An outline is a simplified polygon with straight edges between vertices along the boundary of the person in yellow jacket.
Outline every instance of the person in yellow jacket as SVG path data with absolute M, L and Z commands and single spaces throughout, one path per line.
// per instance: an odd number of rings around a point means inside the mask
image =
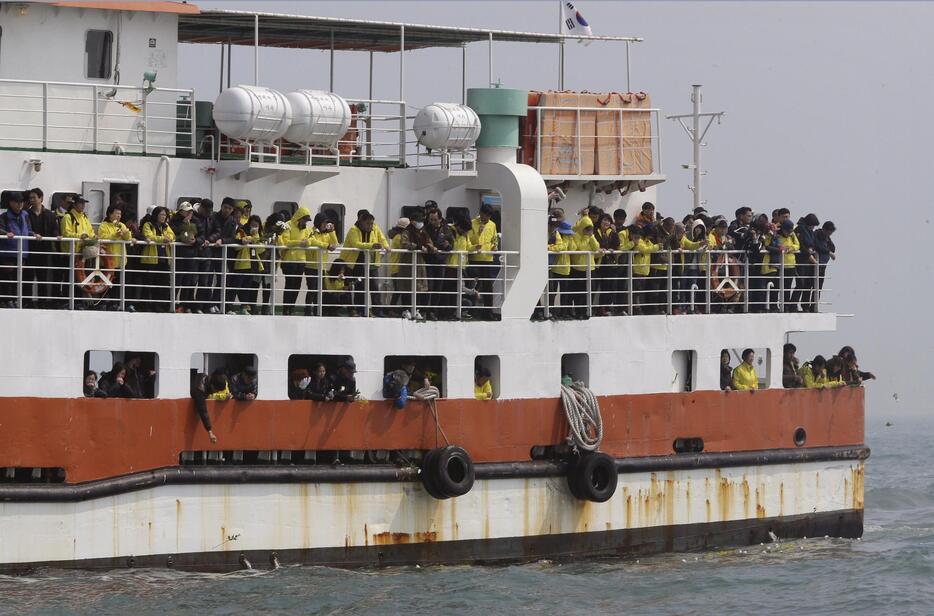
M 249 201 L 241 200 L 236 202 L 234 215 L 237 216 L 239 226 L 242 227 L 246 226 L 252 214 L 252 205 Z
M 694 240 L 687 236 L 684 224 L 676 223 L 674 236 L 678 250 L 674 257 L 672 277 L 673 295 L 673 314 L 681 314 L 690 310 L 692 288 L 696 283 L 698 288 L 702 286 L 697 279 L 698 275 L 696 264 L 697 256 L 706 248 L 706 239 Z
M 799 374 L 802 379 L 804 388 L 811 389 L 815 389 L 824 388 L 827 384 L 826 360 L 823 356 L 818 355 L 810 362 L 805 362 L 799 369 Z
M 62 238 L 72 238 L 76 240 L 92 240 L 96 238 L 94 228 L 84 212 L 88 201 L 78 194 L 74 199 L 69 210 L 60 218 L 61 234 Z M 82 241 L 62 241 L 61 246 L 62 253 L 80 253 Z
M 754 366 L 755 354 L 752 348 L 743 349 L 742 356 L 742 362 L 733 370 L 732 377 L 732 389 L 736 391 L 749 391 L 758 389 L 758 377 Z
M 448 288 L 454 293 L 458 293 L 458 277 L 457 270 L 460 269 L 462 280 L 467 270 L 469 246 L 468 234 L 471 230 L 471 223 L 469 219 L 458 217 L 450 227 L 452 234 L 452 241 L 451 252 L 446 259 L 446 267 L 449 271 L 446 278 L 452 281 Z M 472 315 L 469 311 L 461 310 L 461 318 L 467 320 L 472 319 Z M 457 306 L 459 296 L 455 295 L 451 302 L 452 306 Z M 463 305 L 462 296 L 460 300 Z
M 586 318 L 588 301 L 587 277 L 589 271 L 591 276 L 591 293 L 596 285 L 593 276 L 595 264 L 595 255 L 600 253 L 600 244 L 596 237 L 593 224 L 585 222 L 577 228 L 580 230 L 570 237 L 569 250 L 576 251 L 583 254 L 572 254 L 570 274 L 572 314 L 576 318 Z
M 257 299 L 260 280 L 265 270 L 263 259 L 266 250 L 263 245 L 262 228 L 262 221 L 260 217 L 253 215 L 248 219 L 247 224 L 238 229 L 236 239 L 243 246 L 234 249 L 233 274 L 230 278 L 230 283 L 233 294 L 230 300 L 239 299 L 243 314 L 251 314 L 251 305 L 254 310 L 258 310 Z M 228 314 L 233 313 L 233 306 L 227 305 Z
M 792 302 L 792 298 L 794 294 L 792 288 L 792 282 L 795 278 L 796 255 L 800 250 L 800 243 L 798 238 L 794 232 L 794 223 L 790 220 L 785 220 L 782 224 L 777 237 L 777 242 L 782 251 L 784 287 L 784 301 L 785 311 L 796 311 Z
M 357 222 L 347 231 L 340 257 L 343 262 L 347 264 L 349 276 L 362 280 L 367 274 L 370 278 L 370 293 L 371 299 L 378 299 L 377 268 L 381 261 L 381 253 L 390 247 L 390 243 L 387 237 L 375 222 L 375 218 L 366 208 L 358 211 Z M 363 313 L 366 305 L 365 284 L 354 285 L 353 301 L 355 309 L 351 314 L 358 314 Z M 366 259 L 363 251 L 370 251 L 370 271 L 366 272 Z
M 149 311 L 158 312 L 165 312 L 170 310 L 170 260 L 172 256 L 172 243 L 175 239 L 174 232 L 167 223 L 168 217 L 168 210 L 161 206 L 154 209 L 149 220 L 142 227 L 142 236 L 148 243 L 142 250 L 140 262 L 144 272 L 143 285 L 140 296 L 142 303 Z
M 313 313 L 320 314 L 322 307 L 318 306 L 316 311 L 318 297 L 319 271 L 322 279 L 328 263 L 328 253 L 335 250 L 339 244 L 334 223 L 325 213 L 317 213 L 314 218 L 312 229 L 308 237 L 308 244 L 309 248 L 306 252 L 305 269 L 306 294 L 305 299 L 305 315 L 309 316 Z
M 647 302 L 646 294 L 649 290 L 649 281 L 651 257 L 652 253 L 658 252 L 661 247 L 644 236 L 643 228 L 633 224 L 629 230 L 630 241 L 634 244 L 633 248 L 636 254 L 632 257 L 633 295 L 633 314 L 644 310 L 638 306 Z
M 308 208 L 301 206 L 296 209 L 288 223 L 287 227 L 277 238 L 277 244 L 282 247 L 280 259 L 281 268 L 285 278 L 285 289 L 283 293 L 283 314 L 291 316 L 299 293 L 302 279 L 305 274 L 305 268 L 311 232 L 307 225 L 311 222 L 311 215 Z
M 347 266 L 341 259 L 336 259 L 331 265 L 323 279 L 324 304 L 323 313 L 327 316 L 344 316 L 348 313 L 346 307 L 350 304 L 351 300 L 346 277 L 348 271 Z
M 570 299 L 568 295 L 571 291 L 570 278 L 570 255 L 566 253 L 570 248 L 574 232 L 569 224 L 555 216 L 550 216 L 548 228 L 549 236 L 548 240 L 549 278 L 548 298 L 550 315 L 555 318 L 564 318 L 570 315 L 565 307 L 570 306 Z
M 482 318 L 492 319 L 493 291 L 493 282 L 497 278 L 499 270 L 498 261 L 493 254 L 487 253 L 498 250 L 498 237 L 496 224 L 492 221 L 493 209 L 488 203 L 484 203 L 480 206 L 479 215 L 471 221 L 471 230 L 468 236 L 469 249 L 473 254 L 469 255 L 470 269 L 470 276 L 478 280 L 479 301 L 484 307 L 481 313 Z
M 480 400 L 493 400 L 493 393 L 490 379 L 492 374 L 488 368 L 481 366 L 477 368 L 475 375 L 474 394 L 475 399 Z
M 125 245 L 120 242 L 133 240 L 132 233 L 125 224 L 121 222 L 123 211 L 118 205 L 110 205 L 107 210 L 105 220 L 100 223 L 98 230 L 98 236 L 101 241 L 115 242 L 103 244 L 102 248 L 111 257 L 110 262 L 111 268 L 107 272 L 112 282 L 119 285 L 119 273 L 126 263 L 126 254 Z
M 206 396 L 207 400 L 223 401 L 230 400 L 232 396 L 230 391 L 229 384 L 226 374 L 220 371 L 215 371 L 210 377 L 211 393 Z
M 625 307 L 616 309 L 616 314 L 625 315 L 631 312 L 633 307 L 629 305 L 629 285 L 632 254 L 635 244 L 630 238 L 629 228 L 626 224 L 626 211 L 620 208 L 614 211 L 614 224 L 619 236 L 619 250 L 622 254 L 618 255 L 618 275 L 616 299 L 613 303 L 618 307 Z

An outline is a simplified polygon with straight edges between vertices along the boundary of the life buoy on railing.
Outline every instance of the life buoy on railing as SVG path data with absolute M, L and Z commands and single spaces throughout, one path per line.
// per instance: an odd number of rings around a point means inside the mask
M 743 288 L 741 280 L 742 274 L 742 267 L 735 258 L 727 254 L 719 254 L 712 264 L 711 275 L 711 292 L 724 301 L 739 301 Z
M 75 279 L 78 283 L 80 288 L 88 297 L 95 298 L 101 297 L 108 292 L 112 285 L 113 273 L 116 268 L 116 260 L 114 256 L 107 253 L 103 246 L 99 246 L 96 251 L 82 251 L 75 255 Z M 88 273 L 87 264 L 92 261 L 97 261 L 97 267 Z
M 467 494 L 473 486 L 475 479 L 475 472 L 473 463 L 468 453 L 463 448 L 451 445 L 441 448 L 436 448 L 429 451 L 422 460 L 421 471 L 421 480 L 427 492 L 433 497 L 440 500 Z

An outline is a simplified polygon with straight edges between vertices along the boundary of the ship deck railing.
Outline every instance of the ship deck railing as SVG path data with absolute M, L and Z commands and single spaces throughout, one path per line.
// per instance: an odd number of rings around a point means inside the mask
M 423 252 L 391 249 L 379 250 L 338 247 L 334 249 L 287 247 L 277 244 L 226 244 L 208 247 L 204 255 L 187 256 L 178 252 L 192 246 L 176 243 L 66 238 L 0 238 L 0 303 L 13 308 L 95 309 L 164 312 L 216 311 L 221 313 L 304 314 L 311 316 L 397 316 L 430 313 L 447 320 L 493 320 L 518 270 L 518 251 L 439 251 L 433 256 Z M 155 246 L 172 246 L 167 256 L 160 256 L 157 263 L 145 263 L 144 249 Z M 338 274 L 334 262 L 352 260 L 351 254 L 360 266 Z M 284 260 L 285 251 L 306 251 L 307 261 Z M 490 261 L 474 260 L 485 256 Z M 248 261 L 251 269 L 242 269 Z
M 195 155 L 195 135 L 197 123 L 193 89 L 155 88 L 112 84 L 0 79 L 0 148 L 55 151 L 153 155 Z
M 755 260 L 742 250 L 666 250 L 652 253 L 649 263 L 639 263 L 637 251 L 601 251 L 595 253 L 586 251 L 550 251 L 549 282 L 540 299 L 537 317 L 546 319 L 577 318 L 620 315 L 797 312 L 819 312 L 821 306 L 829 306 L 827 295 L 831 289 L 826 283 L 829 272 L 828 264 L 787 266 L 784 262 L 762 264 L 767 253 L 763 251 Z M 567 257 L 571 264 L 557 262 L 562 257 Z
M 635 180 L 641 182 L 640 189 L 664 181 L 661 160 L 659 108 L 632 108 L 529 105 L 529 114 L 523 123 L 522 148 L 522 161 L 536 168 L 546 181 L 582 180 L 604 182 L 598 189 L 623 188 L 614 182 Z

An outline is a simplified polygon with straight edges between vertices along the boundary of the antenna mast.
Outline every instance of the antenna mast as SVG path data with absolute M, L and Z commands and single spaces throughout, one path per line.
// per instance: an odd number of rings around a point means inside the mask
M 693 112 L 689 114 L 666 116 L 669 120 L 677 120 L 691 139 L 693 146 L 693 164 L 682 165 L 683 169 L 693 169 L 693 185 L 688 186 L 693 193 L 695 209 L 702 206 L 706 202 L 701 199 L 701 176 L 706 175 L 701 166 L 701 147 L 706 145 L 703 140 L 714 120 L 719 124 L 724 112 L 701 113 L 702 94 L 701 96 L 701 84 L 693 84 L 692 91 Z M 701 118 L 707 118 L 706 126 L 701 130 Z M 690 127 L 684 122 L 689 118 L 693 120 Z

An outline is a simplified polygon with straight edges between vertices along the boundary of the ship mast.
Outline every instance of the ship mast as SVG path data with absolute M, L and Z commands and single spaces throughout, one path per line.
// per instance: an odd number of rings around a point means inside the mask
M 695 209 L 706 203 L 701 197 L 701 178 L 706 172 L 702 171 L 701 162 L 701 147 L 706 145 L 703 140 L 715 118 L 719 124 L 724 112 L 715 112 L 701 113 L 702 96 L 700 90 L 703 85 L 693 84 L 691 97 L 693 105 L 693 112 L 689 114 L 666 116 L 666 119 L 677 120 L 691 139 L 693 146 L 693 164 L 682 165 L 683 169 L 693 169 L 693 185 L 688 186 L 693 193 Z M 702 118 L 708 119 L 702 131 L 700 127 Z M 689 118 L 693 119 L 690 128 L 685 122 Z

